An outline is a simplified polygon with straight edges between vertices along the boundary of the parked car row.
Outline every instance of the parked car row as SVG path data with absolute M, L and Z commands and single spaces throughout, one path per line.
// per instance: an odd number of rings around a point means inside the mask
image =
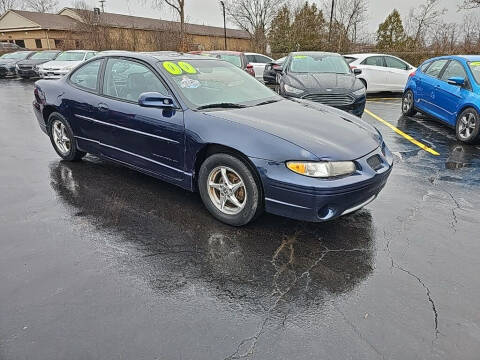
M 36 77 L 56 79 L 60 78 L 66 74 L 79 64 L 95 56 L 97 52 L 85 50 L 72 50 L 63 52 L 56 50 L 34 51 L 24 50 L 5 54 L 0 57 L 0 78 L 10 76 L 18 76 L 24 78 L 31 78 Z

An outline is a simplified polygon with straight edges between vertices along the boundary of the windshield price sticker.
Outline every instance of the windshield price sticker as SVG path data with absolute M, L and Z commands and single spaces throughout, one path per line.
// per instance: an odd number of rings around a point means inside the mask
M 308 57 L 305 55 L 296 55 L 295 54 L 294 59 L 304 59 Z
M 196 74 L 197 70 L 189 63 L 185 62 L 181 62 L 181 61 L 176 64 L 174 62 L 166 61 L 162 63 L 162 64 L 166 71 L 173 75 L 180 75 L 184 72 L 190 74 Z
M 470 65 L 473 66 L 477 67 L 480 66 L 480 62 L 478 61 L 474 62 L 471 62 Z

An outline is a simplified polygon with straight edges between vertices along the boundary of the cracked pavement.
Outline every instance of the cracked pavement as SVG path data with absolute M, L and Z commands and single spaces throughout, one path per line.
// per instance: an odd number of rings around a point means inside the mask
M 406 118 L 400 117 L 400 100 L 367 102 L 367 108 L 415 138 L 434 147 L 441 155 L 434 157 L 394 134 L 391 130 L 365 115 L 365 120 L 379 128 L 397 159 L 389 183 L 377 199 L 359 212 L 328 223 L 312 224 L 266 215 L 245 228 L 231 228 L 212 220 L 196 195 L 122 167 L 89 156 L 80 163 L 61 162 L 38 127 L 31 112 L 32 82 L 0 79 L 0 320 L 0 359 L 283 359 L 477 359 L 480 351 L 480 254 L 479 227 L 480 147 L 456 143 L 452 130 L 426 117 Z

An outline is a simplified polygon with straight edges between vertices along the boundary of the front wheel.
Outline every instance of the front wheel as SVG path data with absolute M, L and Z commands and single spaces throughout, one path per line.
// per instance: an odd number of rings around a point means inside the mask
M 69 161 L 77 161 L 82 159 L 86 153 L 78 150 L 72 129 L 64 117 L 58 113 L 53 112 L 49 117 L 48 122 L 48 130 L 51 142 L 58 155 L 63 159 Z
M 466 108 L 459 116 L 456 125 L 456 135 L 457 139 L 463 142 L 467 143 L 471 143 L 475 142 L 478 138 L 479 133 L 480 129 L 480 120 L 478 112 L 473 108 Z
M 198 184 L 199 190 L 203 203 L 212 215 L 219 220 L 227 224 L 234 226 L 241 226 L 248 223 L 261 214 L 263 210 L 261 188 L 257 182 L 254 175 L 247 165 L 240 159 L 229 154 L 219 153 L 210 156 L 202 163 L 199 174 Z
M 412 116 L 416 114 L 416 111 L 414 105 L 414 96 L 412 91 L 411 90 L 407 90 L 404 94 L 402 100 L 402 111 L 403 115 L 408 116 Z

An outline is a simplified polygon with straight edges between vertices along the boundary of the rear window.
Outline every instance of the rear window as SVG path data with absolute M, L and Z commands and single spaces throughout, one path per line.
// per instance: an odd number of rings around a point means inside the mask
M 220 59 L 224 60 L 236 66 L 241 68 L 242 67 L 240 55 L 219 54 L 218 54 L 215 56 Z

